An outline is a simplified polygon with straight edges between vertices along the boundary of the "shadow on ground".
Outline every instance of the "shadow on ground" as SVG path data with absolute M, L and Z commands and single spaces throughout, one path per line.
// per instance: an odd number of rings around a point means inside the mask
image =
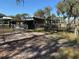
M 60 47 L 64 46 L 64 42 L 63 44 L 59 44 L 58 41 L 61 39 L 57 38 L 52 38 L 52 40 L 48 39 L 50 38 L 45 37 L 45 35 L 41 35 L 43 36 L 34 36 L 30 38 L 17 41 L 10 42 L 1 46 L 0 47 L 0 59 L 56 59 L 58 55 L 59 54 L 56 54 Z

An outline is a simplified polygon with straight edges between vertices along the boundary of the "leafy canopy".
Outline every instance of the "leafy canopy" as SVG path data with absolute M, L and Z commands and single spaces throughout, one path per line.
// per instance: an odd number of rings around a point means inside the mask
M 79 15 L 79 0 L 61 0 L 57 5 L 57 13 L 58 15 L 61 14 L 64 16 L 69 17 L 78 17 Z

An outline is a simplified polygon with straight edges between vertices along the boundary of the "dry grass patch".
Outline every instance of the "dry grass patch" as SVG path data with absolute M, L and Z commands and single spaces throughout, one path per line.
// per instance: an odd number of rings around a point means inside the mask
M 60 59 L 79 59 L 79 55 L 78 50 L 77 50 L 73 48 L 67 47 L 68 48 L 63 47 L 59 49 L 60 57 Z
M 70 39 L 68 40 L 73 40 L 77 38 L 77 35 L 76 37 L 74 33 L 64 32 L 59 32 L 58 35 L 61 35 L 61 38 Z
M 12 32 L 14 30 L 10 28 L 6 28 L 8 29 L 0 29 L 0 34 L 3 33 Z

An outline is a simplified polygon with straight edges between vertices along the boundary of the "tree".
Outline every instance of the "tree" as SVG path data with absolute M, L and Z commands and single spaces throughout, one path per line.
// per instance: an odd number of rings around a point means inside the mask
M 46 6 L 48 7 L 45 7 L 43 11 L 44 11 L 44 15 L 47 19 L 47 17 L 51 16 L 51 12 L 52 8 L 50 6 Z
M 16 20 L 21 20 L 21 14 L 16 14 L 15 19 Z
M 44 11 L 45 21 L 45 26 L 48 27 L 46 26 L 50 27 L 51 25 L 48 26 L 48 24 L 51 24 L 51 19 L 54 14 L 51 15 L 51 10 L 53 9 L 49 6 L 48 6 L 46 7 L 45 7 L 43 11 Z M 46 29 L 47 29 L 47 28 L 46 27 Z
M 52 20 L 57 17 L 56 16 L 55 14 L 51 14 L 50 18 L 51 16 L 51 20 Z
M 38 16 L 47 18 L 47 17 L 51 16 L 51 7 L 47 6 L 49 7 L 45 7 L 44 9 L 40 9 L 35 12 L 34 15 L 34 16 Z
M 29 14 L 25 13 L 21 14 L 15 14 L 17 15 L 13 18 L 18 21 L 18 20 L 22 20 L 29 16 Z
M 34 16 L 44 17 L 44 13 L 43 10 L 40 9 L 38 10 L 34 13 Z
M 79 15 L 79 1 L 77 0 L 63 0 L 57 4 L 57 10 L 58 14 L 61 14 L 65 17 L 69 17 L 67 18 L 74 17 L 75 30 L 77 29 L 77 26 L 75 22 L 76 19 Z M 77 32 L 77 31 L 73 31 L 76 32 Z
M 24 13 L 20 15 L 21 17 L 21 19 L 27 19 L 25 18 L 30 16 L 28 15 L 30 14 Z
M 44 23 L 45 27 L 43 28 L 46 30 L 50 30 L 47 28 L 51 28 L 52 26 L 52 20 L 54 20 L 56 16 L 54 15 L 56 14 L 51 14 L 51 12 L 52 8 L 49 6 L 45 7 L 44 9 L 40 9 L 35 12 L 34 15 L 35 16 L 43 17 L 44 19 Z
M 0 18 L 2 18 L 3 16 L 7 16 L 5 14 L 1 13 L 0 14 Z

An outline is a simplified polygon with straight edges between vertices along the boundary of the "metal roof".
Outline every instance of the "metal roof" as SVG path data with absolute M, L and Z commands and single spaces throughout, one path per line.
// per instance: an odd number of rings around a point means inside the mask
M 34 20 L 33 17 L 27 17 L 22 20 L 25 20 L 27 21 Z
M 1 20 L 8 19 L 10 20 L 14 18 L 8 17 L 2 17 L 1 19 L 0 17 Z

